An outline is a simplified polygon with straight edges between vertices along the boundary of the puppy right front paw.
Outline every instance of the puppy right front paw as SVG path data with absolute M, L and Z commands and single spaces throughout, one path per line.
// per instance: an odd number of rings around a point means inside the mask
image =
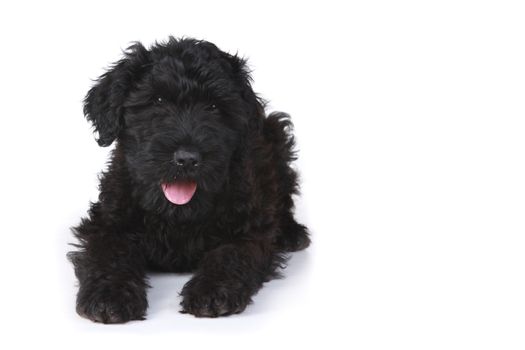
M 79 315 L 92 321 L 106 324 L 125 323 L 132 320 L 144 320 L 147 307 L 147 302 L 145 292 L 137 291 L 132 291 L 117 287 L 106 287 L 100 289 L 92 288 L 91 292 L 81 291 L 77 297 L 77 305 L 76 310 Z

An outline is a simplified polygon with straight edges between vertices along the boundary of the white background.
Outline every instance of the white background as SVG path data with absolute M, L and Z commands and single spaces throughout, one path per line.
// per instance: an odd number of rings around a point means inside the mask
M 366 349 L 521 349 L 525 348 L 525 19 L 525 12 L 519 1 L 348 1 L 342 2 L 151 1 L 98 2 L 3 1 L 0 7 L 0 122 L 1 188 L 0 255 L 1 283 L 0 347 L 4 349 L 34 347 L 193 349 L 212 348 L 245 349 L 317 348 Z M 169 35 L 205 38 L 225 50 L 247 56 L 254 71 L 254 89 L 271 102 L 270 108 L 290 112 L 295 123 L 300 154 L 303 194 L 297 201 L 297 217 L 311 228 L 314 243 L 307 251 L 293 255 L 284 279 L 267 283 L 244 314 L 221 319 L 199 319 L 178 313 L 179 291 L 189 277 L 169 274 L 152 276 L 148 320 L 115 326 L 93 324 L 74 313 L 75 279 L 65 256 L 72 238 L 69 230 L 87 210 L 89 200 L 97 200 L 97 173 L 104 168 L 109 149 L 98 147 L 82 114 L 81 101 L 91 84 L 131 41 L 139 40 L 148 45 Z

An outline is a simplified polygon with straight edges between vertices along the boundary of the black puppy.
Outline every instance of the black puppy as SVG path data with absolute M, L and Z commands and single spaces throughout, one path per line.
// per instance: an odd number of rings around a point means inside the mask
M 295 158 L 290 118 L 284 113 L 273 113 L 266 117 L 262 100 L 254 94 L 244 60 L 219 50 L 215 45 L 204 41 L 170 38 L 169 42 L 154 45 L 148 50 L 138 42 L 129 48 L 122 59 L 101 76 L 85 98 L 84 113 L 99 134 L 98 145 L 108 146 L 117 140 L 108 169 L 101 177 L 99 201 L 91 205 L 88 218 L 83 219 L 74 232 L 79 241 L 78 251 L 68 253 L 78 279 L 77 312 L 84 317 L 103 323 L 118 323 L 144 318 L 147 307 L 147 270 L 178 272 L 194 272 L 194 276 L 182 289 L 182 311 L 201 317 L 215 317 L 242 312 L 264 282 L 276 276 L 285 261 L 285 253 L 305 249 L 310 242 L 306 228 L 294 220 L 292 195 L 298 192 L 297 174 L 289 165 Z

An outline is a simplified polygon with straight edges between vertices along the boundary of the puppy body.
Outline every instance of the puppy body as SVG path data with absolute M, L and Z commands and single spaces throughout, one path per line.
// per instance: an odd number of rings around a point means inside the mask
M 79 282 L 77 313 L 97 322 L 118 323 L 145 317 L 147 306 L 147 271 L 194 272 L 194 276 L 182 289 L 182 311 L 201 317 L 216 317 L 243 311 L 264 282 L 277 275 L 277 269 L 285 262 L 285 253 L 306 248 L 310 241 L 305 227 L 294 220 L 292 195 L 298 192 L 297 176 L 290 164 L 295 158 L 289 117 L 282 112 L 264 116 L 264 106 L 252 91 L 244 61 L 221 51 L 212 44 L 191 39 L 171 39 L 168 43 L 155 45 L 148 50 L 138 43 L 128 50 L 124 59 L 102 76 L 85 98 L 85 113 L 99 134 L 99 144 L 105 146 L 117 141 L 108 170 L 101 176 L 99 201 L 92 204 L 89 214 L 74 231 L 79 241 L 78 250 L 68 254 Z

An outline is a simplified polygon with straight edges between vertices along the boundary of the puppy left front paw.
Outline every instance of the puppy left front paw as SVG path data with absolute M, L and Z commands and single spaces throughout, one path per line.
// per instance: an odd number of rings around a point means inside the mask
M 197 317 L 214 317 L 225 316 L 235 314 L 242 312 L 251 301 L 249 294 L 243 289 L 241 285 L 236 285 L 236 283 L 228 282 L 215 281 L 200 277 L 195 277 L 186 284 L 181 292 L 183 299 L 181 303 L 182 309 L 181 313 L 190 313 Z

